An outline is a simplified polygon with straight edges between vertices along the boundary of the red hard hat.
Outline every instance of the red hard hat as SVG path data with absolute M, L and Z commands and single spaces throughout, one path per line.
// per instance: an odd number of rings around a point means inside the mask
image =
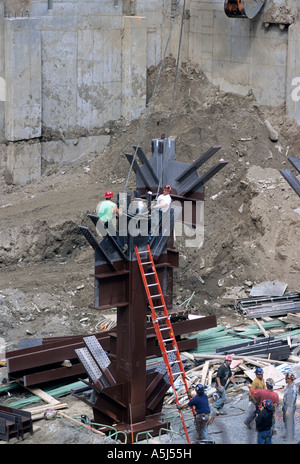
M 171 190 L 171 186 L 168 184 L 167 184 L 162 188 L 165 190 Z
M 105 198 L 112 198 L 113 196 L 113 192 L 111 191 L 106 191 L 105 196 Z
M 232 357 L 230 355 L 226 355 L 225 357 L 225 361 L 228 360 L 228 361 L 232 361 Z

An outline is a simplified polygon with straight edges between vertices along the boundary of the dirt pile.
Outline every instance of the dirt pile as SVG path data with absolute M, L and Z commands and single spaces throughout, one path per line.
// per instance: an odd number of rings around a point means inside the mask
M 201 314 L 233 315 L 223 303 L 224 295 L 247 295 L 253 284 L 267 280 L 279 280 L 288 283 L 288 291 L 298 291 L 300 265 L 299 244 L 299 214 L 300 200 L 280 174 L 279 169 L 291 167 L 287 158 L 299 154 L 300 143 L 299 126 L 284 117 L 284 108 L 266 108 L 258 105 L 251 91 L 246 97 L 223 92 L 209 83 L 200 68 L 188 62 L 183 65 L 178 74 L 174 107 L 171 102 L 175 75 L 175 61 L 171 58 L 165 61 L 154 98 L 150 99 L 158 71 L 156 67 L 149 70 L 148 87 L 148 107 L 141 118 L 129 124 L 122 120 L 112 122 L 107 125 L 111 135 L 111 142 L 102 154 L 96 153 L 69 164 L 43 164 L 43 178 L 23 186 L 7 185 L 2 175 L 0 209 L 1 221 L 0 244 L 0 309 L 3 316 L 0 335 L 10 342 L 20 338 L 92 332 L 100 316 L 88 307 L 93 301 L 93 251 L 78 231 L 77 224 L 91 225 L 86 213 L 93 213 L 107 188 L 122 192 L 128 175 L 129 165 L 123 153 L 132 151 L 132 145 L 139 142 L 146 154 L 150 156 L 151 140 L 167 133 L 171 116 L 170 135 L 176 137 L 176 160 L 191 163 L 214 144 L 223 146 L 216 156 L 228 160 L 229 164 L 206 185 L 205 238 L 202 249 L 186 248 L 179 239 L 177 244 L 180 251 L 180 268 L 175 274 L 174 294 L 177 302 L 182 302 L 193 295 L 190 307 Z M 270 122 L 278 134 L 278 142 L 270 141 L 266 120 Z M 132 173 L 128 185 L 128 191 L 135 187 L 135 178 Z M 204 172 L 218 160 L 213 159 L 204 168 Z

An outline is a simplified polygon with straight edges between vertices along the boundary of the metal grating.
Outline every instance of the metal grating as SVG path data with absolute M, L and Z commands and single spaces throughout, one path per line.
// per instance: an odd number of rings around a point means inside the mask
M 170 363 L 171 365 L 172 363 L 172 371 L 174 378 L 175 380 L 179 374 L 180 376 L 180 369 L 177 363 L 176 362 L 177 359 L 175 353 L 168 353 L 168 359 Z M 164 379 L 167 384 L 171 385 L 167 371 L 165 362 L 164 361 L 158 365 L 155 370 L 157 372 L 163 375 L 164 375 Z
M 107 368 L 110 363 L 111 363 L 107 355 L 103 349 L 99 342 L 95 336 L 92 336 L 88 337 L 84 337 L 83 339 L 90 352 L 91 352 L 98 365 L 99 365 L 101 369 L 106 368 Z
M 100 369 L 91 355 L 87 348 L 83 348 L 79 349 L 76 349 L 75 351 L 80 360 L 89 376 L 92 380 L 93 382 L 97 382 L 100 378 L 102 374 L 101 370 Z

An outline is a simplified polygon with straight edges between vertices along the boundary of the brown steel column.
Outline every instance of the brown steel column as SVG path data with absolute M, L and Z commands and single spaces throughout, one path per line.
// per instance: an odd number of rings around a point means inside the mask
M 124 400 L 127 407 L 126 412 L 127 416 L 123 420 L 127 424 L 145 421 L 146 385 L 146 347 L 147 343 L 146 334 L 146 317 L 147 307 L 145 295 L 145 291 L 140 275 L 137 261 L 129 261 L 130 270 L 129 285 L 127 289 L 129 301 L 129 306 L 118 308 L 117 315 L 117 334 L 116 369 L 117 382 L 124 384 L 125 396 Z

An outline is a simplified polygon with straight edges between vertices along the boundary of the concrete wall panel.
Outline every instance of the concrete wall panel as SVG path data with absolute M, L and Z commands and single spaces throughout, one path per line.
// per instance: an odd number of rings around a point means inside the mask
M 43 75 L 43 106 L 42 119 L 44 132 L 51 131 L 59 133 L 65 133 L 76 124 L 77 104 L 77 47 L 73 46 L 77 43 L 77 31 L 57 31 L 45 31 L 43 34 L 43 65 L 42 69 Z
M 20 184 L 23 184 L 29 181 L 37 179 L 41 176 L 41 145 L 39 141 L 27 143 L 25 142 L 13 143 L 9 143 L 6 149 L 7 162 L 6 169 L 12 182 Z
M 41 110 L 42 106 L 41 91 L 41 38 L 39 30 L 36 30 L 36 20 L 31 20 L 26 22 L 26 28 L 23 28 L 24 21 L 19 20 L 6 22 L 7 28 L 6 32 L 5 51 L 5 70 L 6 92 L 5 119 L 5 136 L 8 141 L 12 141 L 35 138 L 41 136 Z
M 106 124 L 121 117 L 130 120 L 139 116 L 145 107 L 147 67 L 159 64 L 163 57 L 173 20 L 174 24 L 171 38 L 166 55 L 172 54 L 177 59 L 183 1 L 175 18 L 176 0 L 51 0 L 32 0 L 32 8 L 21 18 L 3 17 L 3 0 L 0 1 L 0 141 L 12 141 L 20 145 L 20 149 L 1 150 L 2 155 L 1 164 L 9 167 L 14 174 L 21 165 L 20 156 L 22 148 L 28 164 L 28 178 L 39 172 L 38 162 L 28 156 L 23 140 L 35 139 L 45 135 L 48 139 L 70 141 L 67 152 L 59 160 L 71 160 L 73 141 L 87 136 L 96 137 Z M 186 10 L 180 56 L 180 62 L 188 59 L 200 65 L 212 83 L 219 85 L 222 90 L 246 94 L 251 88 L 260 104 L 277 105 L 286 102 L 287 114 L 300 122 L 300 69 L 299 56 L 300 42 L 299 23 L 282 25 L 277 23 L 264 24 L 265 11 L 252 20 L 245 18 L 228 18 L 224 12 L 224 0 L 186 0 Z M 55 149 L 49 149 L 49 159 L 55 159 Z M 46 143 L 39 152 L 46 158 Z M 266 11 L 272 1 L 266 0 Z M 74 149 L 74 158 L 79 154 Z

